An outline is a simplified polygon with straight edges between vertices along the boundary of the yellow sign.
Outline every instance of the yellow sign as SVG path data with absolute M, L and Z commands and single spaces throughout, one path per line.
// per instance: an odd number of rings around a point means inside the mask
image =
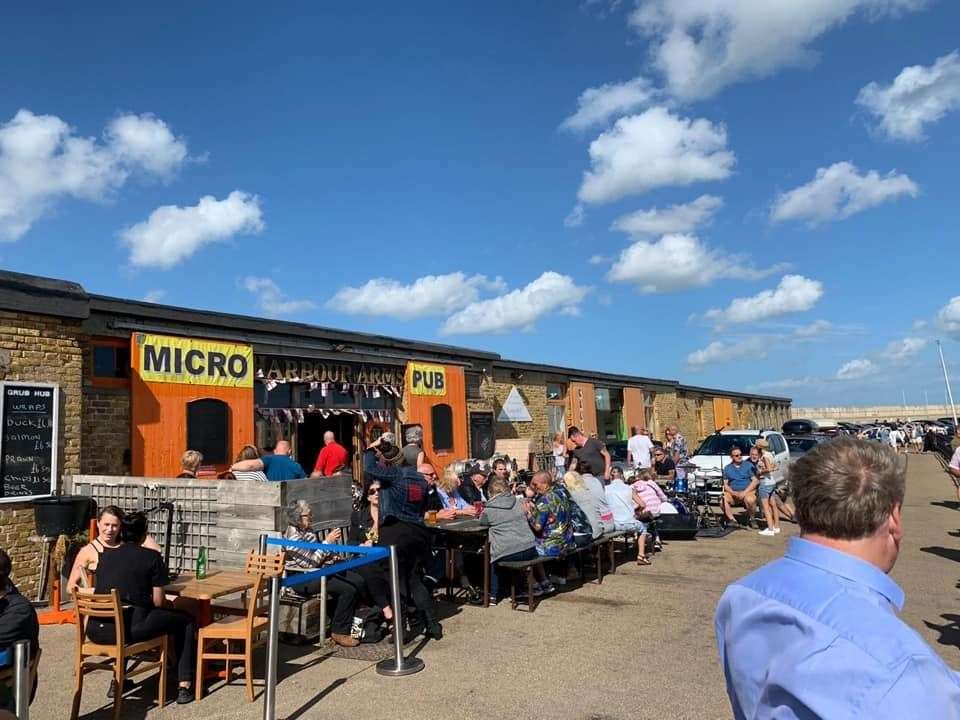
M 446 395 L 446 378 L 444 366 L 418 363 L 408 363 L 410 378 L 410 390 L 413 395 L 423 395 L 442 396 Z
M 253 351 L 251 346 L 246 345 L 199 340 L 188 338 L 141 333 L 136 333 L 134 338 L 139 350 L 138 373 L 144 382 L 171 383 L 253 388 Z

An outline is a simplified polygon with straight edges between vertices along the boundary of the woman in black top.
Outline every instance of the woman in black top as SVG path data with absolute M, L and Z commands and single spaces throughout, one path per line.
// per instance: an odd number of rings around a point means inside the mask
M 195 695 L 191 690 L 195 666 L 196 627 L 194 619 L 186 612 L 163 608 L 165 600 L 163 588 L 168 582 L 167 570 L 159 552 L 140 546 L 146 536 L 147 522 L 144 513 L 137 512 L 126 515 L 122 520 L 124 543 L 110 552 L 101 555 L 96 575 L 95 593 L 104 594 L 117 589 L 123 606 L 124 638 L 132 644 L 168 634 L 173 636 L 175 654 L 177 658 L 179 686 L 177 703 L 184 704 L 192 701 Z M 85 634 L 95 643 L 110 644 L 116 642 L 116 627 L 110 618 L 90 618 Z

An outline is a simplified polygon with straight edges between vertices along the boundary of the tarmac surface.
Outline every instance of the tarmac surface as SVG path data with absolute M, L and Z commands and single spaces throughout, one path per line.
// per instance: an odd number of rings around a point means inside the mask
M 797 527 L 785 522 L 782 535 L 770 539 L 742 529 L 720 539 L 669 542 L 648 568 L 626 561 L 600 585 L 588 583 L 544 600 L 534 614 L 511 611 L 508 601 L 491 608 L 444 605 L 444 639 L 411 646 L 427 665 L 421 673 L 401 679 L 378 676 L 372 662 L 329 657 L 314 646 L 282 646 L 277 718 L 423 719 L 472 718 L 563 718 L 573 720 L 669 719 L 710 720 L 730 717 L 713 631 L 713 609 L 727 584 L 780 554 Z M 928 641 L 952 667 L 960 667 L 960 610 L 955 609 L 960 573 L 960 514 L 952 485 L 935 456 L 910 455 L 905 512 L 906 537 L 893 577 L 904 589 L 908 598 L 902 617 Z M 200 703 L 156 709 L 156 681 L 150 676 L 125 699 L 123 718 L 262 719 L 261 680 L 255 703 L 246 702 L 242 680 L 227 687 L 215 683 Z M 39 693 L 30 715 L 39 720 L 69 717 L 73 688 L 75 626 L 43 627 Z M 101 671 L 86 677 L 80 716 L 91 720 L 112 717 L 112 703 L 105 698 L 110 674 Z M 257 681 L 263 677 L 263 659 L 257 662 Z

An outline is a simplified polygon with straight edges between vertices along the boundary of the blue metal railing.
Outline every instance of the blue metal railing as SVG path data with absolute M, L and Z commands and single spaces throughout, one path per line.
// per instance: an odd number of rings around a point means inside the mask
M 389 558 L 389 549 L 382 547 L 360 546 L 337 544 L 316 543 L 273 537 L 266 537 L 266 544 L 282 547 L 293 547 L 311 550 L 318 550 L 338 554 L 353 554 L 365 556 L 339 562 L 314 570 L 283 578 L 281 582 L 281 587 L 293 587 L 364 565 Z

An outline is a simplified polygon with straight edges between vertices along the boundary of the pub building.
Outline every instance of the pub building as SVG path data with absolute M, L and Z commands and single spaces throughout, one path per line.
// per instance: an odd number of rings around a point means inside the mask
M 47 449 L 32 456 L 13 424 L 29 422 L 23 418 L 6 418 L 0 450 L 0 548 L 29 544 L 33 534 L 32 499 L 61 491 L 72 477 L 102 478 L 120 484 L 176 477 L 184 450 L 193 449 L 204 454 L 203 477 L 212 478 L 229 467 L 244 444 L 270 449 L 278 438 L 291 440 L 294 458 L 310 473 L 327 429 L 348 449 L 356 475 L 362 449 L 381 433 L 421 425 L 426 455 L 441 469 L 454 460 L 491 457 L 494 452 L 516 457 L 521 468 L 532 466 L 552 435 L 576 424 L 608 441 L 624 438 L 633 424 L 644 424 L 660 438 L 664 424 L 676 423 L 692 443 L 727 422 L 749 426 L 778 424 L 789 416 L 790 399 L 683 386 L 679 382 L 511 361 L 493 352 L 313 326 L 308 324 L 189 309 L 92 294 L 76 283 L 0 270 L 0 396 L 14 399 L 9 412 L 25 414 L 15 382 L 34 394 L 51 432 L 30 445 Z M 38 575 L 34 566 L 18 579 L 29 594 Z

